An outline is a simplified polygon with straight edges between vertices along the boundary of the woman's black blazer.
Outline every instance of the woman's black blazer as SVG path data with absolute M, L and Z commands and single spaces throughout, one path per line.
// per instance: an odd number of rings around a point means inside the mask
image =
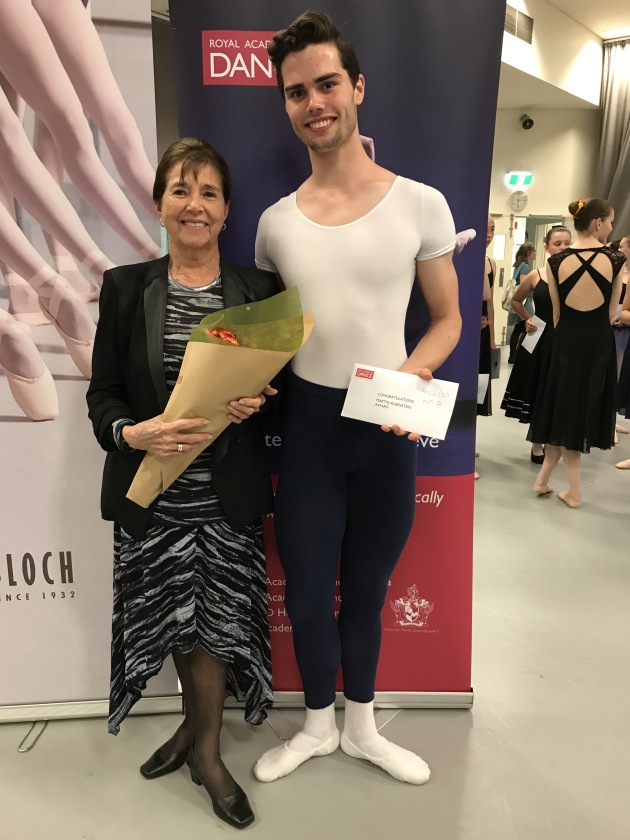
M 145 452 L 124 453 L 117 448 L 112 433 L 112 422 L 125 416 L 139 422 L 161 414 L 169 398 L 163 363 L 163 346 L 168 276 L 168 256 L 153 261 L 114 268 L 105 272 L 100 299 L 100 314 L 93 351 L 93 374 L 87 393 L 88 411 L 98 443 L 107 453 L 102 481 L 101 510 L 103 519 L 117 521 L 131 536 L 142 537 L 145 533 L 156 501 L 146 510 L 125 497 Z M 264 437 L 257 418 L 253 417 L 240 424 L 232 424 L 216 439 L 213 472 L 213 484 L 229 522 L 236 528 L 245 526 L 272 509 L 273 499 Z M 229 307 L 267 298 L 280 291 L 276 277 L 269 272 L 236 266 L 221 262 L 224 307 Z

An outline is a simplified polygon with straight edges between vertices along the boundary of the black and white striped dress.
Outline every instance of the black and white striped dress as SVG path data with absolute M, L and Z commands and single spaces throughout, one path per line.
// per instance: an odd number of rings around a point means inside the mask
M 228 663 L 227 693 L 245 704 L 245 720 L 256 725 L 263 722 L 272 699 L 265 560 L 260 522 L 237 531 L 228 524 L 212 484 L 213 445 L 207 448 L 161 496 L 144 539 L 135 539 L 115 524 L 114 539 L 114 589 L 109 729 L 114 735 L 152 676 L 158 673 L 166 657 L 174 650 L 185 654 L 200 646 L 212 656 Z M 174 388 L 190 331 L 205 315 L 223 307 L 220 278 L 208 286 L 189 290 L 169 279 L 164 338 L 164 363 L 169 392 Z

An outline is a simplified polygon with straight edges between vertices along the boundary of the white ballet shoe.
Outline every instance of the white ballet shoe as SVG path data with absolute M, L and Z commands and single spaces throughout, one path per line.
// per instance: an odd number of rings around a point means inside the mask
M 257 780 L 263 782 L 271 782 L 288 775 L 312 757 L 328 755 L 339 748 L 340 738 L 339 732 L 336 728 L 332 735 L 323 740 L 309 735 L 301 731 L 293 738 L 279 746 L 271 749 L 264 753 L 254 766 L 253 773 Z
M 340 739 L 340 745 L 343 752 L 352 757 L 369 761 L 384 770 L 398 780 L 417 785 L 422 785 L 430 779 L 430 769 L 424 760 L 414 753 L 388 741 L 379 735 L 374 736 L 363 744 L 363 748 L 353 744 L 343 732 Z
M 61 303 L 65 300 L 70 300 L 80 307 L 84 306 L 79 297 L 69 284 L 64 283 L 65 288 L 60 289 L 61 283 L 58 281 L 62 278 L 57 277 L 53 282 L 51 295 L 43 295 L 43 288 L 38 288 L 39 305 L 42 311 L 48 318 L 64 342 L 70 356 L 77 367 L 86 378 L 91 378 L 92 369 L 91 365 L 92 359 L 92 350 L 94 342 L 95 326 L 89 339 L 82 340 L 68 335 L 59 324 L 57 320 Z
M 30 338 L 27 339 L 32 345 L 32 350 L 43 370 L 39 377 L 29 378 L 18 375 L 10 369 L 10 363 L 7 358 L 2 356 L 1 347 L 3 338 L 11 334 L 25 336 L 24 326 L 18 323 L 5 313 L 0 313 L 0 368 L 6 376 L 10 390 L 16 403 L 27 417 L 34 421 L 54 420 L 59 414 L 58 398 L 55 385 L 50 372 L 39 355 L 36 347 Z

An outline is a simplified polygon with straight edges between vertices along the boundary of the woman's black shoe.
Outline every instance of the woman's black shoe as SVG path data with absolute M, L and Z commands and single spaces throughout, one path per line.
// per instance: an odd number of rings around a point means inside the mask
M 143 777 L 149 779 L 157 778 L 175 771 L 182 767 L 186 759 L 188 748 L 181 753 L 175 753 L 168 747 L 168 743 L 163 745 L 140 767 L 140 772 Z
M 235 793 L 224 797 L 216 797 L 204 783 L 200 775 L 196 762 L 193 749 L 191 749 L 186 758 L 186 762 L 189 768 L 192 781 L 198 785 L 203 785 L 210 796 L 215 814 L 221 819 L 235 828 L 242 829 L 250 825 L 254 820 L 254 816 L 245 793 L 237 783 Z
M 532 448 L 530 454 L 531 461 L 535 464 L 540 465 L 544 463 L 545 456 L 543 451 L 541 455 L 534 454 L 533 447 Z

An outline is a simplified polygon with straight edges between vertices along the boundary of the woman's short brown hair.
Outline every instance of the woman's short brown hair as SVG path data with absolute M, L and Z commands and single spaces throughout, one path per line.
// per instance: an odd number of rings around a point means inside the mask
M 231 188 L 231 178 L 228 165 L 221 153 L 205 140 L 192 137 L 178 139 L 170 144 L 163 154 L 156 171 L 153 189 L 153 201 L 157 206 L 161 203 L 166 187 L 168 176 L 174 166 L 181 164 L 181 173 L 183 178 L 190 170 L 196 178 L 201 167 L 209 165 L 216 169 L 220 175 L 223 197 L 226 204 L 230 202 Z

